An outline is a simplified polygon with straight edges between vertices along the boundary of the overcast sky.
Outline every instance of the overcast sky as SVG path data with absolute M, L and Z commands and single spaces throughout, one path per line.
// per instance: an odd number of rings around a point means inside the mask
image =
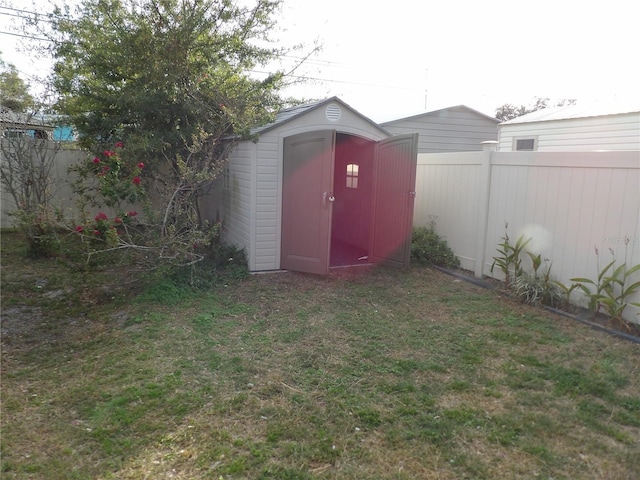
M 382 2 L 367 0 L 284 0 L 276 36 L 285 44 L 304 43 L 310 50 L 315 40 L 322 44 L 322 50 L 297 71 L 296 75 L 314 78 L 311 82 L 290 88 L 286 93 L 295 97 L 322 98 L 336 95 L 366 116 L 381 122 L 463 103 L 491 116 L 503 103 L 530 104 L 536 96 L 553 99 L 576 98 L 580 102 L 612 102 L 640 104 L 640 38 L 636 0 L 579 1 L 557 0 L 518 1 L 510 0 L 398 0 Z M 15 48 L 16 38 L 0 33 L 0 48 L 4 60 L 15 64 L 26 76 L 42 71 L 44 64 L 34 65 Z M 0 31 L 6 31 L 9 18 L 0 7 Z M 33 9 L 26 1 L 13 2 L 14 8 Z M 296 59 L 290 56 L 284 59 L 286 68 Z M 36 4 L 47 6 L 49 1 L 36 0 Z M 9 0 L 0 0 L 0 6 L 10 5 Z M 304 54 L 305 49 L 291 56 Z

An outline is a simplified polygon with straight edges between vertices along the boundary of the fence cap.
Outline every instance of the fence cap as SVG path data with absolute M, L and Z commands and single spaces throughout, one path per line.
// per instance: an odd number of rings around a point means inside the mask
M 485 141 L 481 142 L 482 147 L 483 151 L 493 151 L 497 150 L 498 142 L 499 141 L 491 140 L 487 140 L 489 141 Z

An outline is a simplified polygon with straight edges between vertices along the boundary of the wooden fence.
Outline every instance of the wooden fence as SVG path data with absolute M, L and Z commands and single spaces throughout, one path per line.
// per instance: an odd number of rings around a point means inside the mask
M 491 273 L 491 266 L 498 245 L 507 231 L 512 243 L 522 236 L 532 239 L 526 249 L 552 262 L 552 276 L 567 285 L 573 277 L 597 278 L 599 270 L 615 257 L 620 265 L 626 259 L 627 265 L 640 263 L 640 151 L 594 152 L 495 152 L 495 142 L 486 142 L 483 152 L 419 154 L 418 163 L 414 225 L 423 226 L 435 220 L 436 231 L 445 238 L 460 260 L 463 268 L 473 271 L 476 277 L 489 276 L 501 278 L 497 268 Z M 624 317 L 640 323 L 639 309 L 629 306 Z M 583 306 L 586 299 L 576 293 L 574 300 Z M 630 300 L 640 303 L 640 293 Z M 635 275 L 633 281 L 640 280 L 640 275 Z

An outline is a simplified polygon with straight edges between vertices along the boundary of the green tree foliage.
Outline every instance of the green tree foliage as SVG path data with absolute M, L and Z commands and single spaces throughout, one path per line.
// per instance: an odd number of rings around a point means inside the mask
M 536 97 L 533 103 L 527 106 L 525 105 L 516 106 L 511 104 L 505 104 L 497 108 L 495 113 L 495 117 L 502 122 L 510 120 L 538 110 L 549 107 L 550 98 L 544 98 Z M 556 106 L 572 105 L 576 103 L 576 99 L 563 99 L 558 101 L 555 105 Z
M 266 46 L 280 0 L 257 0 L 252 7 L 239 6 L 234 0 L 82 0 L 75 15 L 64 15 L 59 10 L 51 17 L 58 40 L 54 48 L 55 62 L 55 85 L 60 95 L 59 109 L 72 117 L 84 147 L 101 150 L 100 142 L 125 141 L 128 154 L 153 166 L 154 161 L 166 158 L 175 161 L 178 155 L 185 156 L 193 145 L 195 136 L 211 145 L 230 135 L 246 134 L 249 128 L 264 121 L 279 103 L 278 91 L 284 79 L 279 72 L 263 80 L 252 79 L 248 74 L 255 66 L 266 63 L 280 52 Z
M 145 232 L 149 232 L 163 258 L 191 258 L 194 245 L 203 245 L 202 233 L 211 230 L 200 214 L 200 200 L 218 174 L 230 148 L 254 126 L 269 121 L 282 103 L 279 93 L 286 76 L 280 71 L 258 80 L 253 73 L 283 53 L 270 40 L 281 0 L 80 0 L 75 10 L 57 8 L 50 17 L 52 26 L 55 88 L 59 96 L 57 109 L 70 117 L 79 134 L 79 144 L 98 157 L 119 143 L 118 161 L 129 166 L 144 164 L 135 185 L 145 190 L 150 201 L 145 216 Z M 104 193 L 102 188 L 95 188 L 95 164 L 89 161 L 80 166 L 76 192 L 81 194 Z M 130 188 L 131 180 L 127 176 L 117 179 Z M 84 205 L 100 205 L 91 199 L 83 198 Z M 126 212 L 127 206 L 119 204 L 115 208 Z M 139 246 L 150 247 L 148 238 Z M 99 175 L 109 175 L 116 170 L 112 169 Z
M 20 77 L 18 72 L 14 65 L 6 63 L 0 59 L 0 106 L 10 109 L 15 112 L 24 112 L 32 110 L 34 106 L 34 100 L 29 91 L 29 85 Z

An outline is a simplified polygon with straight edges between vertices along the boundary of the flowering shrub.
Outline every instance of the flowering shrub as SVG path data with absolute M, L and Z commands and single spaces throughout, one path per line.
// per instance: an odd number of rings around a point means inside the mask
M 92 174 L 98 181 L 98 187 L 100 195 L 102 196 L 106 205 L 110 207 L 118 207 L 121 202 L 134 202 L 140 198 L 144 192 L 141 187 L 142 181 L 140 175 L 145 166 L 143 162 L 132 164 L 123 159 L 121 153 L 124 147 L 122 142 L 116 142 L 114 146 L 114 150 L 104 150 L 101 155 L 95 157 L 86 164 L 86 174 Z
M 107 249 L 131 243 L 130 235 L 127 235 L 126 242 L 122 237 L 123 233 L 128 233 L 127 226 L 132 218 L 138 214 L 132 210 L 126 213 L 124 205 L 133 203 L 143 198 L 145 194 L 141 173 L 145 167 L 144 162 L 132 161 L 127 161 L 123 142 L 115 142 L 113 146 L 105 149 L 99 154 L 72 169 L 77 173 L 77 179 L 73 185 L 74 190 L 79 196 L 80 209 L 86 219 L 83 224 L 75 226 L 75 231 L 82 236 L 85 245 L 89 247 L 89 252 L 95 252 L 101 249 Z M 91 219 L 87 213 L 89 207 L 100 207 L 106 206 L 121 213 L 111 218 L 101 210 Z
M 211 225 L 201 214 L 198 201 L 217 171 L 202 168 L 201 155 L 214 149 L 208 137 L 203 137 L 201 143 L 190 149 L 187 157 L 178 156 L 172 161 L 166 158 L 163 164 L 140 161 L 141 148 L 134 145 L 129 152 L 121 141 L 101 148 L 102 153 L 93 156 L 73 169 L 77 175 L 72 188 L 78 196 L 78 206 L 85 219 L 80 225 L 71 227 L 82 241 L 88 265 L 119 258 L 119 264 L 135 265 L 137 272 L 153 271 L 162 274 L 178 269 L 189 270 L 192 284 L 198 275 L 195 265 L 201 263 L 206 271 L 205 259 L 214 255 L 223 248 L 219 243 L 219 225 Z M 138 214 L 134 211 L 125 212 L 133 202 L 143 206 L 145 214 L 144 223 L 129 229 L 129 221 Z M 145 179 L 153 177 L 146 171 L 155 167 L 154 201 L 146 198 Z M 114 216 L 108 212 L 114 211 L 119 213 Z
M 89 239 L 93 244 L 95 241 L 103 243 L 107 248 L 116 246 L 119 242 L 120 236 L 126 231 L 126 227 L 130 224 L 131 218 L 136 216 L 138 212 L 130 211 L 116 216 L 111 219 L 103 212 L 98 213 L 90 224 L 85 226 L 79 225 L 75 226 L 75 231 L 86 239 Z

